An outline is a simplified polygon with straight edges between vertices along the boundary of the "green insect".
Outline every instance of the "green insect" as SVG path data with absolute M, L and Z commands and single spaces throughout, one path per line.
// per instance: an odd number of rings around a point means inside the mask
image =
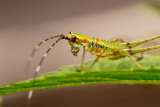
M 89 52 L 93 55 L 96 55 L 97 57 L 88 69 L 87 71 L 89 71 L 99 59 L 99 58 L 106 59 L 111 59 L 118 58 L 129 57 L 139 68 L 143 69 L 143 67 L 132 57 L 134 57 L 138 60 L 142 59 L 144 57 L 142 56 L 138 58 L 135 54 L 140 53 L 151 50 L 155 49 L 160 48 L 160 45 L 144 48 L 135 49 L 131 49 L 136 46 L 144 43 L 150 41 L 160 38 L 160 35 L 150 38 L 143 40 L 136 41 L 130 42 L 125 43 L 122 39 L 116 39 L 112 41 L 107 41 L 92 37 L 88 37 L 77 33 L 73 33 L 71 31 L 69 35 L 61 34 L 62 35 L 53 36 L 42 41 L 37 45 L 31 53 L 26 64 L 26 70 L 28 73 L 29 69 L 30 62 L 36 51 L 41 45 L 50 40 L 56 38 L 58 38 L 49 48 L 43 56 L 38 65 L 34 74 L 34 79 L 36 78 L 38 73 L 45 58 L 56 43 L 63 39 L 68 40 L 69 43 L 71 47 L 71 51 L 74 56 L 77 56 L 81 45 L 83 48 L 83 54 L 81 62 L 81 65 L 79 69 L 76 70 L 79 72 L 81 72 L 83 67 L 85 52 Z M 31 88 L 31 89 L 29 92 L 28 97 L 28 101 L 27 105 L 29 105 L 29 103 L 32 97 L 33 92 L 32 88 L 34 85 L 34 81 Z

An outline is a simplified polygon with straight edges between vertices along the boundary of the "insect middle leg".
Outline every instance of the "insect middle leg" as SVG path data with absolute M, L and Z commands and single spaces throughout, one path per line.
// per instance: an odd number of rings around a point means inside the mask
M 100 55 L 98 55 L 92 64 L 87 70 L 87 71 L 91 70 L 91 69 L 99 59 L 102 55 L 103 54 L 103 50 L 102 49 Z
M 83 53 L 81 63 L 80 69 L 78 68 L 76 68 L 78 72 L 81 72 L 83 68 L 84 61 L 85 53 L 85 47 L 83 47 Z
M 111 42 L 116 43 L 117 42 L 124 43 L 124 40 L 120 38 L 118 38 L 116 39 L 111 41 Z

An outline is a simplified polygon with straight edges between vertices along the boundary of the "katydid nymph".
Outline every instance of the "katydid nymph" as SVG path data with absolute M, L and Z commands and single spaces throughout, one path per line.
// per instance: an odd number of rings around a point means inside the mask
M 74 56 L 77 56 L 81 45 L 83 48 L 83 54 L 80 68 L 77 68 L 77 72 L 82 72 L 83 68 L 84 59 L 85 55 L 85 52 L 89 52 L 93 55 L 95 55 L 97 56 L 93 63 L 90 66 L 86 72 L 91 70 L 91 69 L 94 65 L 100 58 L 105 59 L 111 59 L 118 58 L 129 57 L 140 69 L 144 69 L 143 68 L 136 60 L 142 59 L 142 57 L 138 58 L 135 54 L 139 53 L 143 53 L 143 52 L 155 49 L 160 48 L 160 45 L 144 48 L 133 49 L 133 47 L 134 47 L 147 42 L 160 38 L 160 35 L 150 38 L 143 40 L 136 41 L 130 42 L 124 42 L 121 38 L 110 41 L 107 41 L 99 39 L 100 38 L 89 37 L 76 33 L 72 33 L 71 31 L 68 35 L 64 34 L 53 36 L 42 41 L 35 47 L 28 58 L 26 65 L 26 69 L 25 71 L 29 72 L 29 68 L 30 62 L 36 51 L 41 45 L 50 40 L 56 38 L 58 38 L 48 49 L 43 56 L 40 61 L 38 65 L 34 74 L 34 79 L 36 78 L 38 73 L 45 58 L 53 47 L 54 47 L 56 43 L 63 39 L 68 41 L 71 47 L 71 51 Z M 32 86 L 30 90 L 28 95 L 28 99 L 27 106 L 29 106 L 30 101 L 32 97 L 33 92 L 32 88 L 34 87 L 34 82 L 36 81 L 33 81 Z

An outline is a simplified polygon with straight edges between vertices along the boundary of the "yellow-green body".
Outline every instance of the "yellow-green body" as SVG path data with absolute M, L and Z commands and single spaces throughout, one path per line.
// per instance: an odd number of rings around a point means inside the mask
M 81 35 L 77 33 L 74 33 L 70 32 L 72 33 L 67 36 L 70 38 L 72 38 L 72 36 L 76 36 L 76 41 L 72 42 L 70 39 L 69 43 L 71 44 L 71 49 L 73 52 L 76 48 L 79 52 L 80 45 L 84 47 L 85 49 L 85 51 L 89 52 L 93 55 L 99 56 L 102 52 L 101 58 L 108 58 L 123 57 L 127 56 L 126 53 L 126 52 L 130 54 L 131 55 L 142 52 L 154 49 L 160 48 L 160 45 L 155 46 L 147 48 L 131 49 L 131 48 L 141 44 L 155 39 L 160 38 L 160 35 L 155 37 L 150 38 L 145 40 L 131 42 L 125 43 L 116 43 L 113 41 L 107 41 L 92 37 L 88 37 L 83 35 Z M 78 53 L 77 51 L 76 55 Z
M 143 69 L 143 67 L 132 58 L 131 55 L 142 52 L 154 49 L 160 48 L 160 45 L 150 47 L 146 48 L 133 49 L 133 47 L 134 47 L 141 44 L 155 39 L 160 38 L 160 35 L 150 38 L 144 40 L 129 42 L 125 43 L 122 39 L 118 39 L 111 41 L 107 41 L 92 37 L 89 37 L 75 33 L 70 32 L 70 34 L 68 35 L 63 34 L 55 36 L 50 37 L 42 41 L 36 46 L 35 47 L 28 58 L 26 65 L 26 70 L 28 73 L 29 69 L 30 62 L 36 51 L 41 45 L 50 40 L 56 38 L 58 38 L 48 49 L 41 59 L 38 65 L 34 74 L 34 77 L 31 88 L 28 95 L 27 105 L 29 106 L 30 101 L 32 97 L 33 90 L 32 89 L 34 85 L 35 81 L 35 77 L 36 78 L 38 73 L 45 58 L 56 43 L 63 39 L 68 40 L 71 46 L 71 51 L 73 55 L 77 56 L 78 53 L 80 49 L 80 46 L 83 46 L 83 50 L 84 49 L 82 58 L 81 65 L 80 69 L 77 69 L 78 72 L 81 72 L 82 70 L 84 60 L 85 52 L 89 52 L 93 55 L 96 55 L 97 57 L 90 67 L 89 67 L 87 71 L 89 71 L 94 65 L 98 60 L 100 58 L 109 58 L 107 59 L 119 58 L 127 56 L 140 68 Z M 119 40 L 120 42 L 120 43 L 118 42 Z

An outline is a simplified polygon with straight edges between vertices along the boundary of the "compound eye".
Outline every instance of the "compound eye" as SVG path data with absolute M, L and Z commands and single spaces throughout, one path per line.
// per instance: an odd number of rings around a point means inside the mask
M 74 34 L 71 38 L 71 42 L 75 42 L 77 38 Z

